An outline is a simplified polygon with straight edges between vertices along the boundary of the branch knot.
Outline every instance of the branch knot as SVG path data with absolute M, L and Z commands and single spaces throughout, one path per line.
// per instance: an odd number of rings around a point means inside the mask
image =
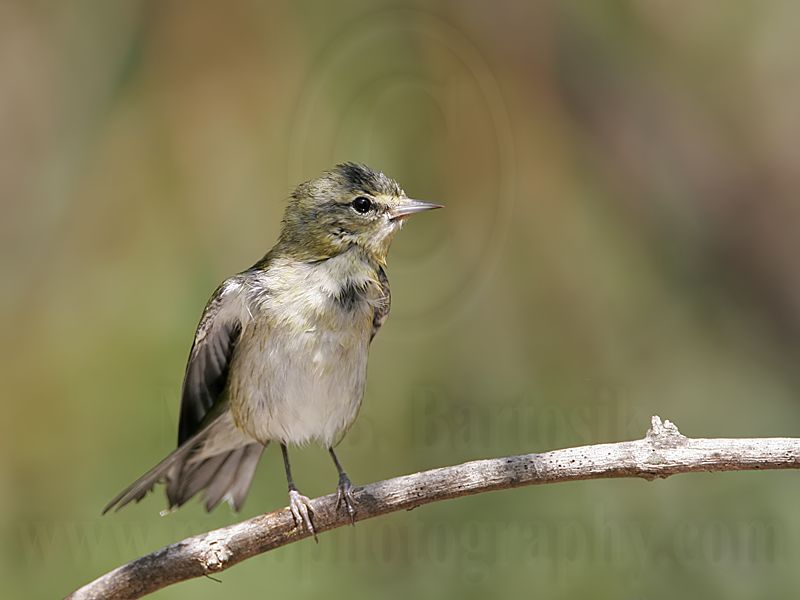
M 206 551 L 202 556 L 200 562 L 205 572 L 215 572 L 223 570 L 227 567 L 227 563 L 233 554 L 227 543 L 227 540 L 219 538 L 208 541 L 208 546 Z
M 674 448 L 686 445 L 688 438 L 681 434 L 676 425 L 668 420 L 662 421 L 660 417 L 656 415 L 651 417 L 651 425 L 646 434 L 645 439 L 653 446 L 657 448 Z

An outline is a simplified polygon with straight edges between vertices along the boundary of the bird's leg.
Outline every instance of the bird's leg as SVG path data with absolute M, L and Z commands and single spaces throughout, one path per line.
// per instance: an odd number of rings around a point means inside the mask
M 343 503 L 349 515 L 352 524 L 355 525 L 355 500 L 353 495 L 351 482 L 338 459 L 332 447 L 330 447 L 329 452 L 337 469 L 339 476 L 336 507 L 338 509 Z
M 294 483 L 288 456 L 288 451 L 286 445 L 282 443 L 280 445 L 282 452 L 289 493 L 289 507 L 292 513 L 295 523 L 299 527 L 305 525 L 306 529 L 314 536 L 315 541 L 318 541 L 315 530 L 311 521 L 311 516 L 313 509 L 309 498 L 299 493 Z

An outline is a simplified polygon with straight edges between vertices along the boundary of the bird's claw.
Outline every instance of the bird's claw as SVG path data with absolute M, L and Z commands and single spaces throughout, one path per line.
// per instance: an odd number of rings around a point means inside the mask
M 352 490 L 352 485 L 349 479 L 345 476 L 341 477 L 337 489 L 336 509 L 339 510 L 340 506 L 344 505 L 351 520 L 351 524 L 355 525 L 356 502 Z
M 309 498 L 301 494 L 296 490 L 289 490 L 289 506 L 295 523 L 297 527 L 301 527 L 305 526 L 307 530 L 314 538 L 318 542 L 317 536 L 311 520 L 311 514 L 314 512 L 313 507 Z

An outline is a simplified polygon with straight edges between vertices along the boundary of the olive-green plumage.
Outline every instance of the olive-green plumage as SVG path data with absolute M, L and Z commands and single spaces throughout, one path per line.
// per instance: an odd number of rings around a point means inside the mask
M 308 499 L 296 491 L 289 466 L 287 446 L 317 441 L 330 451 L 339 472 L 339 497 L 352 516 L 355 509 L 347 477 L 332 449 L 356 419 L 363 396 L 369 345 L 388 314 L 390 303 L 389 283 L 384 270 L 390 243 L 408 215 L 440 206 L 408 199 L 395 181 L 362 165 L 346 163 L 296 188 L 286 208 L 279 240 L 266 256 L 249 269 L 224 281 L 211 297 L 198 327 L 184 378 L 177 449 L 111 501 L 104 511 L 141 499 L 158 482 L 166 483 L 169 508 L 178 507 L 202 491 L 208 511 L 225 498 L 237 511 L 241 506 L 264 448 L 271 440 L 281 444 L 290 492 L 290 506 L 297 521 L 313 532 Z

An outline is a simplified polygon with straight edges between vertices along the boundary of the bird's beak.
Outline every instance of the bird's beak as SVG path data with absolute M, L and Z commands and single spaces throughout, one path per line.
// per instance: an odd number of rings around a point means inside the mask
M 389 216 L 390 220 L 401 219 L 416 213 L 422 212 L 435 209 L 444 208 L 444 206 L 442 205 L 405 198 L 401 198 L 399 204 L 390 211 Z

